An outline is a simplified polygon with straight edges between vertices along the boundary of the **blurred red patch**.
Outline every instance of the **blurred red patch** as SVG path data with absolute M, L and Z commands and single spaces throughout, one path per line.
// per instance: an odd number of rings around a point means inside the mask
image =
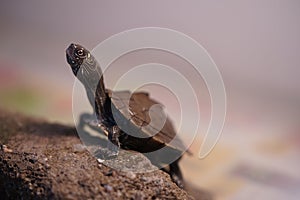
M 16 85 L 17 81 L 18 83 L 20 79 L 20 74 L 18 70 L 17 71 L 18 66 L 10 63 L 0 63 L 0 87 L 4 88 L 5 87 L 10 87 Z

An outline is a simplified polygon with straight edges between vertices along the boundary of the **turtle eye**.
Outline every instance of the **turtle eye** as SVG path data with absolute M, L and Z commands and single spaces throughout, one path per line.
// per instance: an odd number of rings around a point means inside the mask
M 84 53 L 82 49 L 79 49 L 77 52 L 77 53 L 79 56 L 83 56 Z

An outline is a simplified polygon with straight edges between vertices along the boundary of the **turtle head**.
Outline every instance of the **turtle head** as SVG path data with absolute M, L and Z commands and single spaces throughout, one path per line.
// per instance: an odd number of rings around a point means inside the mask
M 66 49 L 66 56 L 68 64 L 70 65 L 75 76 L 76 76 L 81 66 L 85 59 L 89 58 L 90 56 L 90 52 L 86 49 L 80 45 L 71 43 L 73 44 L 68 45 L 70 46 Z

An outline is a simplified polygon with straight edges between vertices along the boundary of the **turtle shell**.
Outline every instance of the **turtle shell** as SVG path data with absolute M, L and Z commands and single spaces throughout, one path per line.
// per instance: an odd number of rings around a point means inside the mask
M 161 104 L 153 99 L 152 100 L 147 92 L 138 92 L 132 93 L 129 91 L 107 91 L 111 100 L 111 108 L 114 119 L 121 130 L 127 134 L 124 138 L 120 138 L 121 145 L 124 147 L 141 152 L 151 152 L 159 149 L 165 146 L 169 147 L 181 154 L 185 149 L 185 147 L 180 139 L 176 137 L 176 132 L 170 120 L 165 113 Z

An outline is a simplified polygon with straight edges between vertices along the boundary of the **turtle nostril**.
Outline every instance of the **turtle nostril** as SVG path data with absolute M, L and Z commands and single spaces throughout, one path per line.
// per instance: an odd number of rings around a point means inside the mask
M 71 43 L 68 48 L 69 49 L 75 49 L 76 45 L 73 43 Z

